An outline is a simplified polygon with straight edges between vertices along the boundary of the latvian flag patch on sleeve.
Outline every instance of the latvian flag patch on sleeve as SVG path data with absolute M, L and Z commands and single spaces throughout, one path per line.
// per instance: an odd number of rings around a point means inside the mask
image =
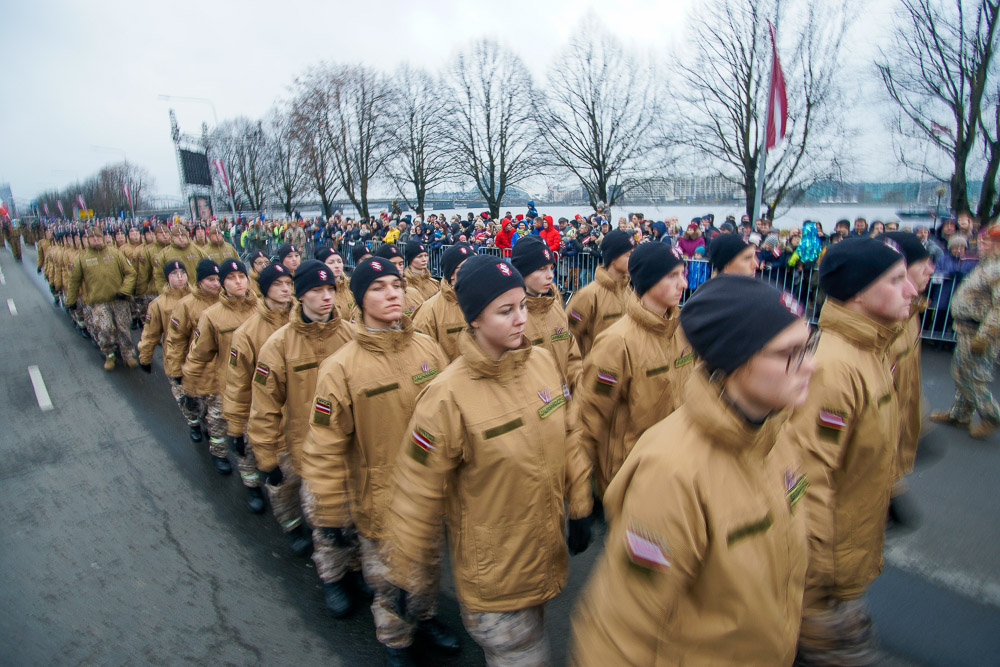
M 820 410 L 818 418 L 818 427 L 819 435 L 834 442 L 838 442 L 842 434 L 847 428 L 847 424 L 845 415 L 831 410 Z
M 596 390 L 599 393 L 607 395 L 611 393 L 613 387 L 615 387 L 618 383 L 618 378 L 616 373 L 603 369 L 599 369 L 597 373 Z
M 256 365 L 253 381 L 259 384 L 266 384 L 267 378 L 269 376 L 270 370 L 268 366 L 262 362 L 261 362 Z
M 332 402 L 323 399 L 317 398 L 314 407 L 314 418 L 313 420 L 315 424 L 328 426 L 330 421 L 330 417 L 332 413 Z
M 658 541 L 648 538 L 635 529 L 628 528 L 625 535 L 626 549 L 630 561 L 634 564 L 645 569 L 660 571 L 666 571 L 671 566 L 666 549 Z
M 434 444 L 435 438 L 425 430 L 417 426 L 411 433 L 411 456 L 417 461 L 422 464 L 426 464 L 427 455 L 436 449 Z
M 179 323 L 178 319 L 172 317 L 170 320 L 171 325 L 174 330 L 179 330 Z
M 570 310 L 569 315 L 569 316 L 578 321 L 582 322 L 582 318 L 583 319 L 581 314 L 574 310 Z
M 235 348 L 231 348 L 230 355 L 230 360 L 229 362 L 230 366 L 236 366 L 238 361 L 238 353 Z

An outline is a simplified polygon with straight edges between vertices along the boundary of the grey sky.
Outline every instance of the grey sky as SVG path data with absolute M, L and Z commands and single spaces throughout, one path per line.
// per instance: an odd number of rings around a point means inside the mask
M 296 75 L 320 60 L 361 61 L 387 71 L 404 61 L 437 70 L 456 49 L 478 36 L 493 36 L 516 48 L 538 77 L 583 16 L 590 10 L 623 41 L 639 44 L 665 55 L 670 47 L 683 46 L 685 21 L 698 3 L 694 0 L 622 0 L 594 5 L 568 0 L 508 0 L 488 3 L 448 0 L 429 2 L 370 1 L 366 2 L 177 0 L 150 2 L 143 0 L 7 0 L 0 9 L 0 24 L 4 37 L 4 101 L 0 108 L 0 181 L 9 181 L 17 199 L 31 199 L 42 189 L 59 188 L 92 174 L 103 164 L 120 159 L 120 151 L 93 149 L 94 145 L 124 150 L 129 160 L 144 165 L 156 179 L 156 193 L 175 196 L 179 193 L 176 164 L 169 134 L 168 107 L 175 107 L 183 131 L 196 133 L 202 121 L 212 124 L 212 110 L 205 104 L 157 101 L 158 94 L 212 98 L 220 120 L 240 114 L 258 118 L 283 94 Z M 892 0 L 869 0 L 850 40 L 853 67 L 869 62 L 877 43 L 886 38 Z M 862 154 L 862 172 L 892 174 L 896 163 L 883 164 L 885 150 Z M 881 123 L 872 113 L 872 122 L 864 122 L 867 138 L 858 145 L 887 145 Z

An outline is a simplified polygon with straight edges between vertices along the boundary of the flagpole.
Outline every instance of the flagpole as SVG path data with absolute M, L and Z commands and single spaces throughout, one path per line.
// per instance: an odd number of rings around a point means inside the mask
M 768 129 L 768 120 L 771 115 L 771 109 L 773 98 L 772 90 L 774 71 L 774 58 L 772 50 L 771 67 L 767 81 L 767 99 L 759 149 L 758 167 L 752 220 L 752 224 L 756 226 L 756 222 L 761 216 L 762 199 L 766 167 L 766 145 Z M 776 45 L 772 44 L 772 49 L 775 49 Z

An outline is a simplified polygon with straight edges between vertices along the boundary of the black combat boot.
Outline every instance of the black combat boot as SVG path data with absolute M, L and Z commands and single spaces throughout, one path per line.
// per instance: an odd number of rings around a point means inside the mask
M 325 603 L 328 609 L 335 617 L 340 618 L 344 617 L 350 612 L 352 605 L 352 598 L 342 580 L 335 582 L 324 584 L 324 593 Z
M 203 437 L 201 428 L 200 424 L 189 425 L 190 432 L 189 434 L 192 442 L 198 443 L 203 441 Z
M 392 648 L 386 647 L 387 659 L 387 664 L 391 667 L 415 667 L 416 664 L 411 656 L 409 648 Z
M 308 554 L 313 545 L 311 532 L 308 527 L 301 523 L 286 534 L 289 540 L 290 547 L 294 555 L 299 556 L 304 556 Z
M 458 636 L 436 618 L 436 617 L 419 621 L 417 628 L 417 636 L 432 647 L 440 651 L 451 654 L 457 654 L 460 650 L 460 644 Z
M 265 508 L 265 502 L 263 494 L 260 488 L 256 487 L 246 487 L 246 500 L 249 511 L 254 514 L 260 514 L 264 512 Z
M 348 578 L 353 589 L 357 595 L 371 601 L 374 597 L 374 592 L 365 579 L 362 571 L 352 571 L 348 573 Z
M 212 456 L 213 466 L 220 475 L 228 475 L 232 473 L 232 466 L 228 458 Z

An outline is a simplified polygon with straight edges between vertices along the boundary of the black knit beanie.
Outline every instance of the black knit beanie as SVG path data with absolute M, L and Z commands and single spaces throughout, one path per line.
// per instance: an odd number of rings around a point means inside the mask
M 623 254 L 633 249 L 635 244 L 633 235 L 621 230 L 615 229 L 607 233 L 601 242 L 600 247 L 603 265 L 606 268 L 616 259 Z
M 331 270 L 322 262 L 314 259 L 302 262 L 295 271 L 293 279 L 296 297 L 299 298 L 308 291 L 314 288 L 325 285 L 336 286 L 335 278 Z
M 163 268 L 163 272 L 165 279 L 169 280 L 169 276 L 173 271 L 178 269 L 186 271 L 185 265 L 181 262 L 176 260 L 172 260 L 164 264 Z
M 475 249 L 469 244 L 465 242 L 460 242 L 451 246 L 442 254 L 441 263 L 443 277 L 449 282 L 452 275 L 460 264 L 467 259 L 475 255 Z
M 417 240 L 410 240 L 405 247 L 405 261 L 407 266 L 419 255 L 427 252 L 426 247 L 424 244 Z
M 359 262 L 352 273 L 350 286 L 356 305 L 363 310 L 363 300 L 366 292 L 371 283 L 380 278 L 386 276 L 401 277 L 396 267 L 393 263 L 382 258 L 370 257 Z
M 518 239 L 511 252 L 511 263 L 521 275 L 525 276 L 541 268 L 554 263 L 554 259 L 547 243 L 539 236 L 528 236 Z
M 320 261 L 325 263 L 328 258 L 333 255 L 340 255 L 339 251 L 333 248 L 324 247 L 316 251 L 316 260 Z
M 247 275 L 247 270 L 245 266 L 241 261 L 233 259 L 225 259 L 219 266 L 219 276 L 220 282 L 224 282 L 226 278 L 230 273 L 237 272 L 241 272 Z
M 743 251 L 750 246 L 739 235 L 733 234 L 721 234 L 712 239 L 708 251 L 708 259 L 713 269 L 720 272 L 734 259 Z
M 685 264 L 679 253 L 666 244 L 658 242 L 648 242 L 638 245 L 629 258 L 628 269 L 631 282 L 636 293 L 640 297 L 677 266 Z
M 709 373 L 720 370 L 728 374 L 736 370 L 788 326 L 802 317 L 804 313 L 802 306 L 787 292 L 780 292 L 766 282 L 746 276 L 721 275 L 703 284 L 685 304 L 680 313 L 680 324 L 695 353 L 703 360 Z
M 897 231 L 895 232 L 887 232 L 876 237 L 875 239 L 887 244 L 895 243 L 897 248 L 903 255 L 908 266 L 931 256 L 920 240 L 914 233 Z
M 362 243 L 357 243 L 351 250 L 351 255 L 354 262 L 357 263 L 366 255 L 370 254 L 370 252 L 366 246 L 366 245 Z
M 898 247 L 893 247 L 872 238 L 849 238 L 829 247 L 821 260 L 819 270 L 819 285 L 830 297 L 842 301 L 848 301 L 862 291 L 898 262 L 904 261 L 904 257 Z
M 391 260 L 391 259 L 398 257 L 405 259 L 403 254 L 400 250 L 399 247 L 394 244 L 385 244 L 375 249 L 377 250 L 373 253 L 375 257 L 380 257 Z
M 517 270 L 498 257 L 485 255 L 475 255 L 463 264 L 458 272 L 455 285 L 455 290 L 459 305 L 467 322 L 471 323 L 492 301 L 505 292 L 516 287 L 524 287 L 523 278 Z
M 263 257 L 263 258 L 268 259 L 267 255 L 263 251 L 259 250 L 253 250 L 247 257 L 246 262 L 252 266 L 256 259 Z
M 292 278 L 291 272 L 283 264 L 271 264 L 261 270 L 257 280 L 259 289 L 265 297 L 271 285 L 279 278 L 285 276 Z
M 199 261 L 196 270 L 196 278 L 198 282 L 213 275 L 219 275 L 220 271 L 218 265 L 211 259 L 206 258 Z
M 287 256 L 289 254 L 293 252 L 300 253 L 301 256 L 301 248 L 297 246 L 290 244 L 284 244 L 279 247 L 278 251 L 278 255 L 279 261 L 283 261 Z

